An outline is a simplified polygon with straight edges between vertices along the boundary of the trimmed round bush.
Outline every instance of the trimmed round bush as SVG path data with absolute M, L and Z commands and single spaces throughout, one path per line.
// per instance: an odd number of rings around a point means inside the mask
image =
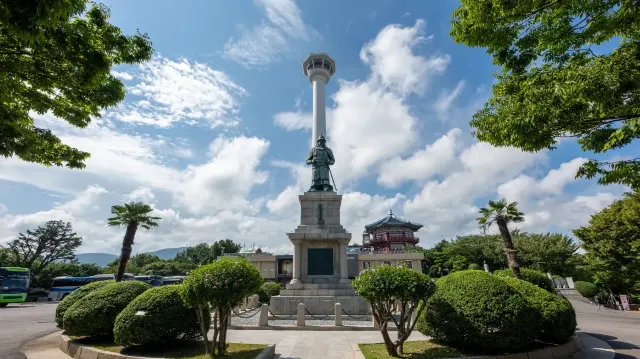
M 55 319 L 58 328 L 63 328 L 63 320 L 65 312 L 74 304 L 79 300 L 95 290 L 103 287 L 109 284 L 116 282 L 112 280 L 106 280 L 104 281 L 99 281 L 88 284 L 78 288 L 68 295 L 60 302 L 56 308 Z
M 574 283 L 575 289 L 577 291 L 584 297 L 591 298 L 597 295 L 599 291 L 596 285 L 592 283 L 588 282 L 580 281 L 578 281 Z
M 139 281 L 124 281 L 109 284 L 90 293 L 71 306 L 64 314 L 64 329 L 69 335 L 82 336 L 113 336 L 113 329 L 116 316 L 132 301 L 152 286 Z
M 279 283 L 271 282 L 267 282 L 263 284 L 258 292 L 260 302 L 264 303 L 268 303 L 269 302 L 271 297 L 276 296 L 280 294 L 280 290 L 282 289 Z
M 452 273 L 437 280 L 435 293 L 427 300 L 425 311 L 418 321 L 417 328 L 421 333 L 432 337 L 434 341 L 462 350 L 466 350 L 488 354 L 497 353 L 509 353 L 525 351 L 533 346 L 542 326 L 542 319 L 539 311 L 530 304 L 524 296 L 507 284 L 504 280 L 480 270 L 466 270 Z
M 551 293 L 555 293 L 555 292 L 552 280 L 543 272 L 527 268 L 520 268 L 520 279 L 526 281 L 535 285 Z M 514 277 L 512 270 L 509 267 L 508 269 L 496 270 L 493 274 L 500 277 Z
M 180 296 L 180 285 L 169 285 L 152 288 L 146 291 L 129 303 L 116 318 L 114 328 L 115 343 L 124 346 L 142 345 L 154 343 L 161 343 L 172 340 L 179 339 L 191 340 L 201 338 L 201 327 L 195 310 L 187 308 Z M 209 327 L 211 323 L 210 310 L 205 310 L 205 328 Z
M 542 315 L 542 329 L 537 339 L 545 343 L 564 344 L 574 335 L 577 324 L 576 321 L 576 315 L 574 309 L 568 300 L 554 295 L 543 289 L 528 282 L 514 278 L 505 277 L 501 278 L 511 287 L 523 295 L 531 305 L 535 307 Z
M 468 267 L 469 270 L 481 270 L 480 265 L 479 265 L 475 263 L 471 263 Z

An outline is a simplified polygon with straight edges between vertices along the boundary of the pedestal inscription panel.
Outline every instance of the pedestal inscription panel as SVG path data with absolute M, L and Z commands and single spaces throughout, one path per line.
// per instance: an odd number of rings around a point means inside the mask
M 334 265 L 333 248 L 308 248 L 308 266 L 307 271 L 308 275 L 334 275 Z

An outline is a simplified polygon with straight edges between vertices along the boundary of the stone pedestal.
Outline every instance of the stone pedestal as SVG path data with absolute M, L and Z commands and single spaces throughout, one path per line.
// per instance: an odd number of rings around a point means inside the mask
M 288 238 L 294 245 L 293 268 L 293 278 L 285 290 L 281 291 L 279 296 L 271 297 L 271 311 L 275 314 L 294 314 L 298 304 L 303 302 L 310 313 L 316 315 L 333 314 L 335 303 L 340 303 L 342 308 L 350 314 L 359 315 L 368 313 L 369 306 L 366 300 L 358 296 L 352 288 L 347 272 L 347 246 L 351 239 L 351 234 L 347 232 L 340 223 L 340 209 L 342 196 L 332 192 L 306 192 L 298 198 L 301 205 L 301 215 L 300 224 L 293 233 L 287 233 Z

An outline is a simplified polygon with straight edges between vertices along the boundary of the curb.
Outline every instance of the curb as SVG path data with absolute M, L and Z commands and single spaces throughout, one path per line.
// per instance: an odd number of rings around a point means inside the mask
M 166 358 L 149 357 L 145 357 L 125 355 L 117 353 L 105 351 L 73 342 L 67 335 L 60 335 L 58 348 L 64 353 L 69 356 L 76 359 L 164 359 Z M 254 359 L 270 359 L 274 357 L 275 353 L 275 344 L 268 345 Z
M 567 343 L 551 347 L 547 347 L 528 352 L 512 354 L 498 355 L 465 357 L 443 358 L 444 359 L 553 359 L 567 359 L 572 358 L 575 354 L 580 352 L 582 348 L 580 338 L 576 335 L 569 341 Z M 352 359 L 366 359 L 359 348 L 359 344 L 352 344 Z

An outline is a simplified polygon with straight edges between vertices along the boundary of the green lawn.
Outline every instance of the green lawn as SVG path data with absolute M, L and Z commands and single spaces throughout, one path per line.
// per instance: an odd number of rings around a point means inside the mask
M 147 356 L 174 359 L 210 359 L 210 356 L 204 354 L 204 346 L 202 341 L 178 341 L 165 345 L 156 345 L 148 347 L 136 347 L 124 348 L 113 343 L 113 341 L 88 338 L 73 338 L 76 342 L 91 346 L 101 350 L 136 356 Z M 228 343 L 227 355 L 222 358 L 229 359 L 253 359 L 267 346 L 264 344 L 252 344 Z
M 404 354 L 400 357 L 415 359 L 433 359 L 457 357 L 464 356 L 460 351 L 444 346 L 428 341 L 412 341 L 404 343 Z M 386 347 L 382 342 L 378 344 L 359 344 L 360 350 L 366 359 L 381 359 L 394 358 L 387 354 Z

